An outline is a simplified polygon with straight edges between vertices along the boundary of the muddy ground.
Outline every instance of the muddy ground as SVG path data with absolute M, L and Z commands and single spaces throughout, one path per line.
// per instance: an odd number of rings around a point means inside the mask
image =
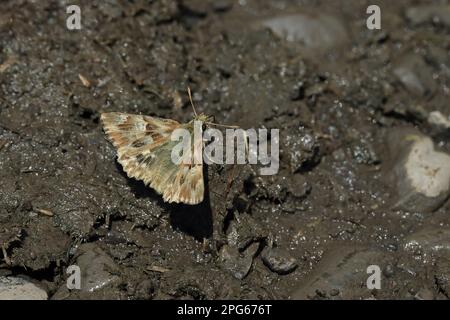
M 392 154 L 404 147 L 395 130 L 405 127 L 432 138 L 437 149 L 450 152 L 449 130 L 429 120 L 433 111 L 450 116 L 450 19 L 443 0 L 437 9 L 427 1 L 376 1 L 381 8 L 382 30 L 368 30 L 366 8 L 375 1 L 267 1 L 245 0 L 80 1 L 82 30 L 66 29 L 66 1 L 3 1 L 0 12 L 0 228 L 0 277 L 21 276 L 43 289 L 50 299 L 324 299 L 447 299 L 450 294 L 450 203 L 445 196 L 424 206 L 419 203 L 400 208 L 394 204 L 403 199 L 395 169 L 399 158 Z M 197 110 L 215 117 L 216 122 L 250 128 L 279 128 L 281 144 L 280 171 L 274 176 L 258 176 L 256 167 L 239 165 L 233 176 L 233 166 L 208 165 L 205 200 L 197 206 L 167 204 L 144 183 L 128 178 L 116 160 L 115 148 L 106 140 L 99 120 L 101 113 L 115 111 L 159 116 L 184 122 L 193 118 L 186 91 L 191 86 Z M 67 290 L 67 267 L 75 264 L 81 268 L 81 290 Z M 381 290 L 366 288 L 367 266 L 378 265 L 381 271 Z M 287 24 L 288 32 L 278 32 L 276 18 L 296 14 Z

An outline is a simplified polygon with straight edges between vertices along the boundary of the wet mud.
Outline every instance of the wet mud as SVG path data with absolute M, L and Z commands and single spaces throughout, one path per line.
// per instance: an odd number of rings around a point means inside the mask
M 450 23 L 449 4 L 432 5 L 426 1 L 380 1 L 382 30 L 368 30 L 366 25 L 368 1 L 311 1 L 201 0 L 111 1 L 80 1 L 82 30 L 66 29 L 66 1 L 4 1 L 0 14 L 0 262 L 0 279 L 20 277 L 40 288 L 49 299 L 447 299 L 450 295 L 450 168 L 446 160 L 450 150 Z M 205 200 L 199 205 L 167 204 L 150 187 L 128 177 L 116 160 L 116 150 L 106 139 L 100 121 L 100 113 L 113 111 L 157 116 L 187 122 L 193 117 L 186 89 L 190 86 L 197 111 L 214 116 L 216 123 L 280 130 L 280 167 L 277 175 L 259 176 L 257 166 L 205 165 Z M 367 268 L 376 264 L 382 271 L 381 289 L 366 289 Z M 81 268 L 81 290 L 68 290 L 66 269 L 73 264 Z

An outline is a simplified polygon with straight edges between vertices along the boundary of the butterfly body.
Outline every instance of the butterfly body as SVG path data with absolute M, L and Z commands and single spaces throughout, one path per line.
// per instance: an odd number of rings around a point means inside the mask
M 172 133 L 177 129 L 187 129 L 193 136 L 195 121 L 206 122 L 211 118 L 201 113 L 188 123 L 182 124 L 174 120 L 142 115 L 136 115 L 117 112 L 109 112 L 101 115 L 104 130 L 108 138 L 117 149 L 117 159 L 128 176 L 142 181 L 163 196 L 163 200 L 167 202 L 184 203 L 193 205 L 202 202 L 204 197 L 203 162 L 190 160 L 189 164 L 184 163 L 176 164 L 171 159 L 172 150 L 178 142 L 171 140 Z M 195 147 L 202 149 L 202 141 L 200 138 L 200 144 Z M 194 151 L 190 156 L 194 158 Z

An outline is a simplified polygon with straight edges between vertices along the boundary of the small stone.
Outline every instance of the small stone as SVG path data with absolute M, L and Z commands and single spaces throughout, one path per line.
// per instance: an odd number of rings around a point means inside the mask
M 435 281 L 438 288 L 438 291 L 442 292 L 447 298 L 450 293 L 450 272 L 449 268 L 450 262 L 450 257 L 448 256 L 442 256 L 437 258 L 436 264 L 436 268 L 434 276 Z
M 219 258 L 221 263 L 226 270 L 230 271 L 235 278 L 239 280 L 243 279 L 247 276 L 250 271 L 252 265 L 253 259 L 253 255 L 241 255 L 238 249 L 234 247 L 228 245 L 224 245 L 221 249 L 219 253 Z
M 419 300 L 434 300 L 434 295 L 432 291 L 429 289 L 423 288 L 419 290 L 415 296 L 416 299 Z
M 427 227 L 417 231 L 405 238 L 403 245 L 403 249 L 413 255 L 417 259 L 427 262 L 437 257 L 447 256 L 450 257 L 450 230 L 447 228 Z
M 77 259 L 76 263 L 79 267 L 81 271 L 81 290 L 91 292 L 98 290 L 118 280 L 118 276 L 114 275 L 113 273 L 117 272 L 118 268 L 113 259 L 104 252 L 101 248 L 94 244 L 89 243 L 81 245 L 79 249 L 81 254 Z
M 271 30 L 278 36 L 290 42 L 296 42 L 308 49 L 328 50 L 336 47 L 348 41 L 348 34 L 346 29 L 340 20 L 333 16 L 322 14 L 312 15 L 306 14 L 301 14 L 281 16 L 268 19 L 263 22 L 263 25 Z
M 388 278 L 392 277 L 395 273 L 394 267 L 392 265 L 388 264 L 383 270 L 383 274 Z
M 450 27 L 450 5 L 423 5 L 419 6 L 410 8 L 406 11 L 406 18 L 414 25 L 420 25 L 426 23 L 430 23 L 441 24 L 445 26 Z
M 240 195 L 240 196 L 234 199 L 233 202 L 233 206 L 241 213 L 246 212 L 248 209 L 250 205 L 250 202 L 248 198 L 244 195 Z
M 207 15 L 208 11 L 208 7 L 209 5 L 207 1 L 201 0 L 184 0 L 181 5 L 182 9 L 186 11 L 189 15 L 191 15 L 199 17 L 204 17 Z
M 305 95 L 305 87 L 303 82 L 300 82 L 295 85 L 294 85 L 290 94 L 290 99 L 293 101 L 302 100 Z
M 290 256 L 289 253 L 281 249 L 274 247 L 276 248 L 269 248 L 263 251 L 262 255 L 262 259 L 265 265 L 272 271 L 282 275 L 287 274 L 295 270 L 298 265 L 296 259 Z
M 367 271 L 367 267 L 374 264 L 382 265 L 387 264 L 385 256 L 383 252 L 361 247 L 349 246 L 339 246 L 324 255 L 315 269 L 299 282 L 298 286 L 291 295 L 292 299 L 310 299 L 317 298 L 344 299 L 363 299 L 371 297 L 371 293 L 364 284 L 365 284 L 368 276 Z M 338 295 L 335 295 L 336 291 L 340 291 Z
M 47 292 L 24 278 L 18 277 L 0 277 L 0 300 L 47 300 L 48 298 Z
M 216 0 L 214 1 L 213 2 L 213 10 L 216 12 L 218 12 L 222 13 L 228 11 L 233 7 L 233 3 L 231 1 L 227 0 Z
M 270 199 L 273 201 L 279 202 L 281 203 L 285 201 L 288 193 L 288 188 L 289 184 L 288 182 L 288 178 L 280 175 L 270 175 L 268 176 L 262 176 L 257 179 L 253 178 L 249 180 L 249 187 L 250 185 L 252 190 L 251 195 L 252 197 Z
M 436 91 L 437 87 L 436 83 L 433 77 L 433 71 L 425 62 L 421 56 L 414 54 L 409 54 L 400 58 L 394 65 L 395 65 L 393 73 L 406 89 L 409 93 L 418 96 L 423 96 L 427 97 L 432 95 Z
M 390 264 L 386 266 L 383 270 L 383 274 L 388 278 L 392 277 L 395 273 L 394 267 Z
M 417 292 L 416 288 L 409 288 L 408 291 L 408 293 L 412 295 L 413 296 L 414 296 L 418 293 Z
M 145 300 L 149 300 L 151 299 L 153 295 L 155 290 L 155 286 L 153 282 L 148 279 L 141 282 L 136 286 L 135 291 L 133 294 L 137 297 L 137 299 Z
M 305 92 L 305 96 L 308 97 L 312 97 L 322 95 L 325 91 L 327 87 L 327 85 L 323 83 L 316 83 L 306 88 Z
M 357 163 L 362 164 L 368 164 L 370 165 L 379 163 L 379 158 L 370 144 L 363 140 L 361 140 L 360 144 L 358 144 L 352 147 L 352 151 L 353 157 Z
M 394 198 L 394 207 L 410 211 L 433 211 L 439 208 L 450 195 L 450 156 L 446 153 L 435 150 L 433 141 L 428 137 L 415 130 L 409 129 L 399 129 L 392 131 L 388 138 L 388 144 L 390 159 L 387 163 L 386 178 L 389 184 L 394 185 L 396 189 L 396 194 Z
M 283 138 L 283 154 L 286 155 L 289 162 L 290 170 L 293 173 L 297 172 L 301 169 L 316 164 L 319 160 L 319 145 L 312 131 L 302 126 L 289 130 Z
M 431 111 L 427 119 L 430 124 L 435 126 L 439 128 L 446 129 L 450 129 L 450 117 L 445 117 L 441 112 L 437 111 L 433 111 L 432 113 Z
M 133 253 L 133 248 L 134 247 L 123 244 L 120 244 L 116 245 L 111 245 L 109 249 L 111 249 L 109 251 L 112 257 L 119 260 L 124 260 L 131 256 Z
M 335 288 L 330 290 L 330 295 L 333 296 L 338 296 L 340 292 L 338 289 Z
M 253 218 L 248 214 L 236 214 L 236 220 L 233 220 L 228 228 L 227 232 L 227 236 L 228 244 L 239 249 L 239 250 L 243 250 L 247 247 L 254 242 L 258 242 L 263 239 L 267 237 L 267 231 Z
M 296 174 L 295 175 L 291 175 L 288 179 L 288 183 L 287 188 L 289 192 L 294 198 L 299 199 L 303 199 L 307 197 L 310 193 L 312 189 L 311 185 L 302 174 Z

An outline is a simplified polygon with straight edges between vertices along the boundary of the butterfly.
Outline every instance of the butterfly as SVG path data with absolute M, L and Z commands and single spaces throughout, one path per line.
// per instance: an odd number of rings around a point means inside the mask
M 170 140 L 172 133 L 177 129 L 187 129 L 190 133 L 194 133 L 194 121 L 212 124 L 209 120 L 213 118 L 203 114 L 197 115 L 192 100 L 190 90 L 188 89 L 189 96 L 195 116 L 190 122 L 182 124 L 174 120 L 156 117 L 115 112 L 101 113 L 101 119 L 105 133 L 110 141 L 117 149 L 117 159 L 129 177 L 141 180 L 163 196 L 165 202 L 183 203 L 193 205 L 201 203 L 204 197 L 203 161 L 194 161 L 195 152 L 190 152 L 191 161 L 184 161 L 178 165 L 173 162 L 171 156 L 172 151 L 178 142 Z M 201 144 L 192 147 L 202 149 L 203 140 L 199 139 Z

